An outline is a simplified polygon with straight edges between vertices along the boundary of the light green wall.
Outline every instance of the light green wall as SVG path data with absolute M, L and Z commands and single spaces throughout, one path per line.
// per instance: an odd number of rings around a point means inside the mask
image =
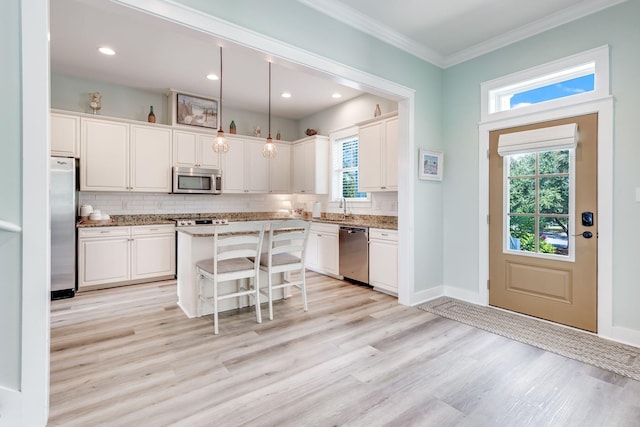
M 3 101 L 0 105 L 0 149 L 2 155 L 2 167 L 0 167 L 0 180 L 3 184 L 0 191 L 0 219 L 21 225 L 22 211 L 21 206 L 22 202 L 21 193 L 22 137 L 21 128 L 22 124 L 20 34 L 20 0 L 5 0 L 0 3 L 0 54 L 2 61 L 0 68 L 0 94 Z M 21 328 L 21 264 L 21 256 L 22 246 L 20 234 L 10 233 L 0 230 L 0 387 L 16 390 L 20 390 Z
M 158 123 L 169 124 L 167 93 L 159 93 L 146 90 L 52 72 L 51 77 L 51 108 L 86 113 L 92 113 L 89 103 L 90 94 L 94 92 L 100 92 L 102 96 L 102 107 L 97 114 L 101 116 L 121 118 L 133 120 L 146 121 L 150 106 L 154 105 L 154 111 Z M 238 134 L 251 136 L 256 125 L 261 126 L 263 136 L 265 136 L 268 128 L 268 114 L 252 112 L 225 107 L 223 111 L 223 130 L 228 131 L 231 120 L 235 121 Z M 281 130 L 283 140 L 295 140 L 301 138 L 298 133 L 298 121 L 276 117 L 272 117 L 272 129 L 274 138 L 277 130 Z
M 271 0 L 267 2 L 258 0 L 175 0 L 177 2 L 271 37 L 313 53 L 378 76 L 415 90 L 415 145 L 411 149 L 417 153 L 418 148 L 443 149 L 442 121 L 442 70 L 436 67 L 297 2 L 289 0 Z M 442 183 L 417 181 L 417 172 L 410 170 L 411 176 L 415 183 L 413 198 L 415 244 L 414 249 L 416 258 L 414 274 L 416 291 L 432 288 L 443 284 L 443 240 Z M 409 165 L 413 170 L 417 165 Z M 403 226 L 400 218 L 399 227 Z
M 614 325 L 640 330 L 640 311 L 637 306 L 640 299 L 640 203 L 635 201 L 635 188 L 640 186 L 640 145 L 638 141 L 637 121 L 640 116 L 640 85 L 638 77 L 640 66 L 640 24 L 640 1 L 631 0 L 614 7 L 546 32 L 446 70 L 444 77 L 444 130 L 447 156 L 444 187 L 445 251 L 444 273 L 446 285 L 473 292 L 478 292 L 478 201 L 478 123 L 480 119 L 480 82 L 492 79 L 606 44 L 611 46 L 611 87 L 615 102 L 614 174 L 613 299 Z

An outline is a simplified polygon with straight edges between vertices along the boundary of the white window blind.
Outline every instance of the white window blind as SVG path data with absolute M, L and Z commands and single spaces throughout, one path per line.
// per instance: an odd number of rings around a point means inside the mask
M 569 124 L 512 133 L 499 135 L 498 154 L 502 156 L 536 152 L 575 149 L 578 141 L 577 124 Z

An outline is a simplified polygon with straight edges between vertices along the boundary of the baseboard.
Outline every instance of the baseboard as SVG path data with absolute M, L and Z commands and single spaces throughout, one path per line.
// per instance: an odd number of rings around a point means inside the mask
M 479 293 L 465 290 L 459 288 L 448 286 L 444 286 L 444 295 L 448 297 L 479 305 L 486 305 L 481 302 Z
M 412 307 L 445 295 L 443 286 L 439 286 L 414 293 L 410 296 L 410 304 Z
M 630 329 L 622 327 L 617 326 L 613 326 L 611 331 L 612 335 L 609 339 L 625 344 L 640 348 L 640 331 Z

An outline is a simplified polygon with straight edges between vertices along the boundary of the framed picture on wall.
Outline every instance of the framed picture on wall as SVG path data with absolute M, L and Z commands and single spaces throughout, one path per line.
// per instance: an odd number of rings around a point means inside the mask
M 174 93 L 175 99 L 175 108 L 174 110 L 175 124 L 194 126 L 216 129 L 218 128 L 218 101 L 213 99 L 205 98 L 183 93 Z
M 441 181 L 443 174 L 443 153 L 439 152 L 422 149 L 419 150 L 419 179 L 426 180 L 434 180 Z

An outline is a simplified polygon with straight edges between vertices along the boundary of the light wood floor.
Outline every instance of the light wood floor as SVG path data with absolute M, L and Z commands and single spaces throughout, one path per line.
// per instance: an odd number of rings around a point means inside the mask
M 214 337 L 211 317 L 187 319 L 176 305 L 175 285 L 145 284 L 79 294 L 76 298 L 52 302 L 50 426 L 328 426 L 342 425 L 357 426 L 640 426 L 640 383 L 560 356 L 415 309 L 397 305 L 395 298 L 361 287 L 308 272 L 310 312 L 304 313 L 296 290 L 293 298 L 275 305 L 275 321 L 269 321 L 263 304 L 264 323 L 256 325 L 254 311 L 244 310 L 221 316 L 220 335 Z

